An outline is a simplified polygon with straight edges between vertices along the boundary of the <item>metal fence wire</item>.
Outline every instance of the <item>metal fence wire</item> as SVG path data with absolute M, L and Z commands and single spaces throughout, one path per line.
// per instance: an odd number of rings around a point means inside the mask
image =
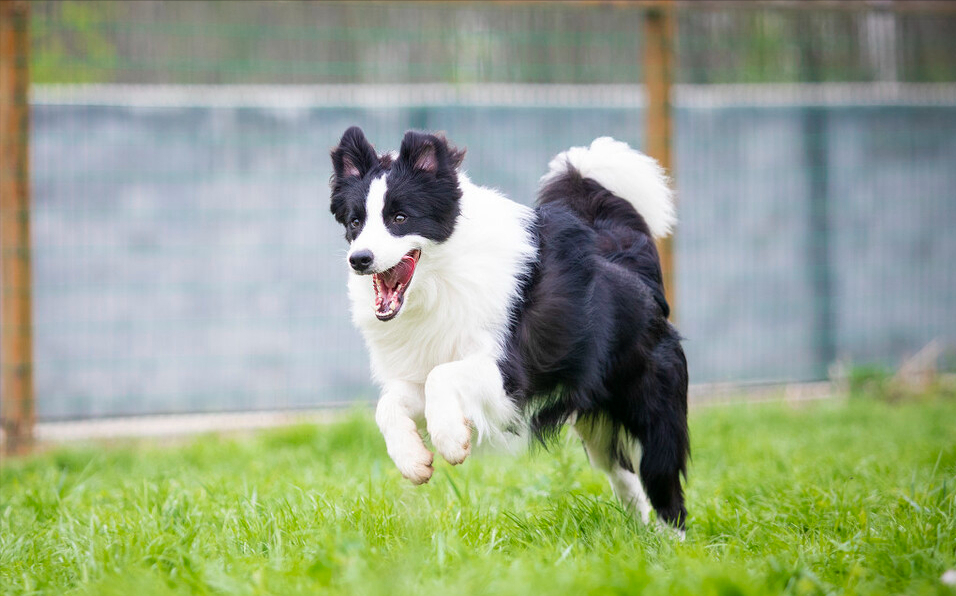
M 607 134 L 643 147 L 642 22 L 652 3 L 601 3 L 59 2 L 30 2 L 30 187 L 34 377 L 38 417 L 45 420 L 145 413 L 302 408 L 373 398 L 365 350 L 348 316 L 344 239 L 328 212 L 329 150 L 348 125 L 360 124 L 379 149 L 395 149 L 406 128 L 441 130 L 468 151 L 465 166 L 474 181 L 499 188 L 516 200 L 529 203 L 550 156 Z M 828 378 L 834 365 L 894 367 L 932 340 L 956 345 L 956 14 L 945 2 L 677 3 L 675 11 L 674 166 L 680 221 L 675 240 L 677 322 L 684 335 L 692 382 L 804 381 Z

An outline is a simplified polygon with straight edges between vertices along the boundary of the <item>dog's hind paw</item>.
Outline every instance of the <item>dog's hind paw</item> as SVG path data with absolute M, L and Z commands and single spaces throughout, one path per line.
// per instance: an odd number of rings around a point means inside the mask
M 467 419 L 462 419 L 460 424 L 439 428 L 429 428 L 429 434 L 437 452 L 448 462 L 453 465 L 461 464 L 470 455 L 472 432 L 472 427 Z

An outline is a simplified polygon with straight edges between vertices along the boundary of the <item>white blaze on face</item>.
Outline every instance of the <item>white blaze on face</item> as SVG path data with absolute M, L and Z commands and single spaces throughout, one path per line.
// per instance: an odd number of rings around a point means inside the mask
M 411 250 L 417 247 L 413 239 L 418 236 L 393 236 L 387 228 L 383 220 L 383 215 L 386 187 L 386 177 L 384 174 L 371 183 L 366 200 L 366 219 L 362 230 L 359 235 L 351 244 L 347 257 L 361 250 L 368 250 L 374 255 L 370 273 L 382 272 L 396 265 Z

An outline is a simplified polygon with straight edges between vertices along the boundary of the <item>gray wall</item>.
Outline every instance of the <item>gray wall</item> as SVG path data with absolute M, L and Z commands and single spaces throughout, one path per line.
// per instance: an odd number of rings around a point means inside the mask
M 328 152 L 347 125 L 360 124 L 379 149 L 395 149 L 406 127 L 442 130 L 467 150 L 466 167 L 474 181 L 500 188 L 518 201 L 531 202 L 536 182 L 553 153 L 607 133 L 641 146 L 642 112 L 632 107 L 433 106 L 413 107 L 145 107 L 43 103 L 33 106 L 32 167 L 34 199 L 35 359 L 39 415 L 45 419 L 137 413 L 303 407 L 373 397 L 364 350 L 348 319 L 345 295 L 344 239 L 328 213 Z M 676 170 L 680 200 L 677 309 L 693 382 L 818 379 L 834 356 L 853 363 L 894 364 L 936 336 L 956 344 L 956 167 L 956 105 L 726 105 L 677 107 Z

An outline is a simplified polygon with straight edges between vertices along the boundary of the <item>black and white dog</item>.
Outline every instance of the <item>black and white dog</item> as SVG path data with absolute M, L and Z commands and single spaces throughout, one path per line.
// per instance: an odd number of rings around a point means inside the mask
M 403 475 L 416 485 L 430 480 L 433 458 L 417 428 L 423 420 L 435 450 L 451 464 L 460 464 L 469 455 L 473 436 L 492 439 L 527 428 L 543 441 L 569 422 L 580 436 L 592 465 L 606 472 L 616 495 L 647 522 L 652 505 L 660 518 L 682 532 L 686 517 L 681 480 L 689 450 L 686 397 L 688 377 L 679 335 L 669 323 L 658 254 L 651 236 L 666 236 L 676 219 L 665 173 L 653 159 L 607 136 L 557 155 L 543 179 L 535 209 L 512 202 L 494 190 L 474 185 L 460 168 L 464 154 L 440 136 L 408 131 L 398 153 L 378 154 L 358 127 L 351 127 L 332 152 L 331 211 L 345 229 L 351 273 L 348 284 L 353 318 L 369 348 L 373 375 L 383 388 L 375 416 L 390 455 Z

